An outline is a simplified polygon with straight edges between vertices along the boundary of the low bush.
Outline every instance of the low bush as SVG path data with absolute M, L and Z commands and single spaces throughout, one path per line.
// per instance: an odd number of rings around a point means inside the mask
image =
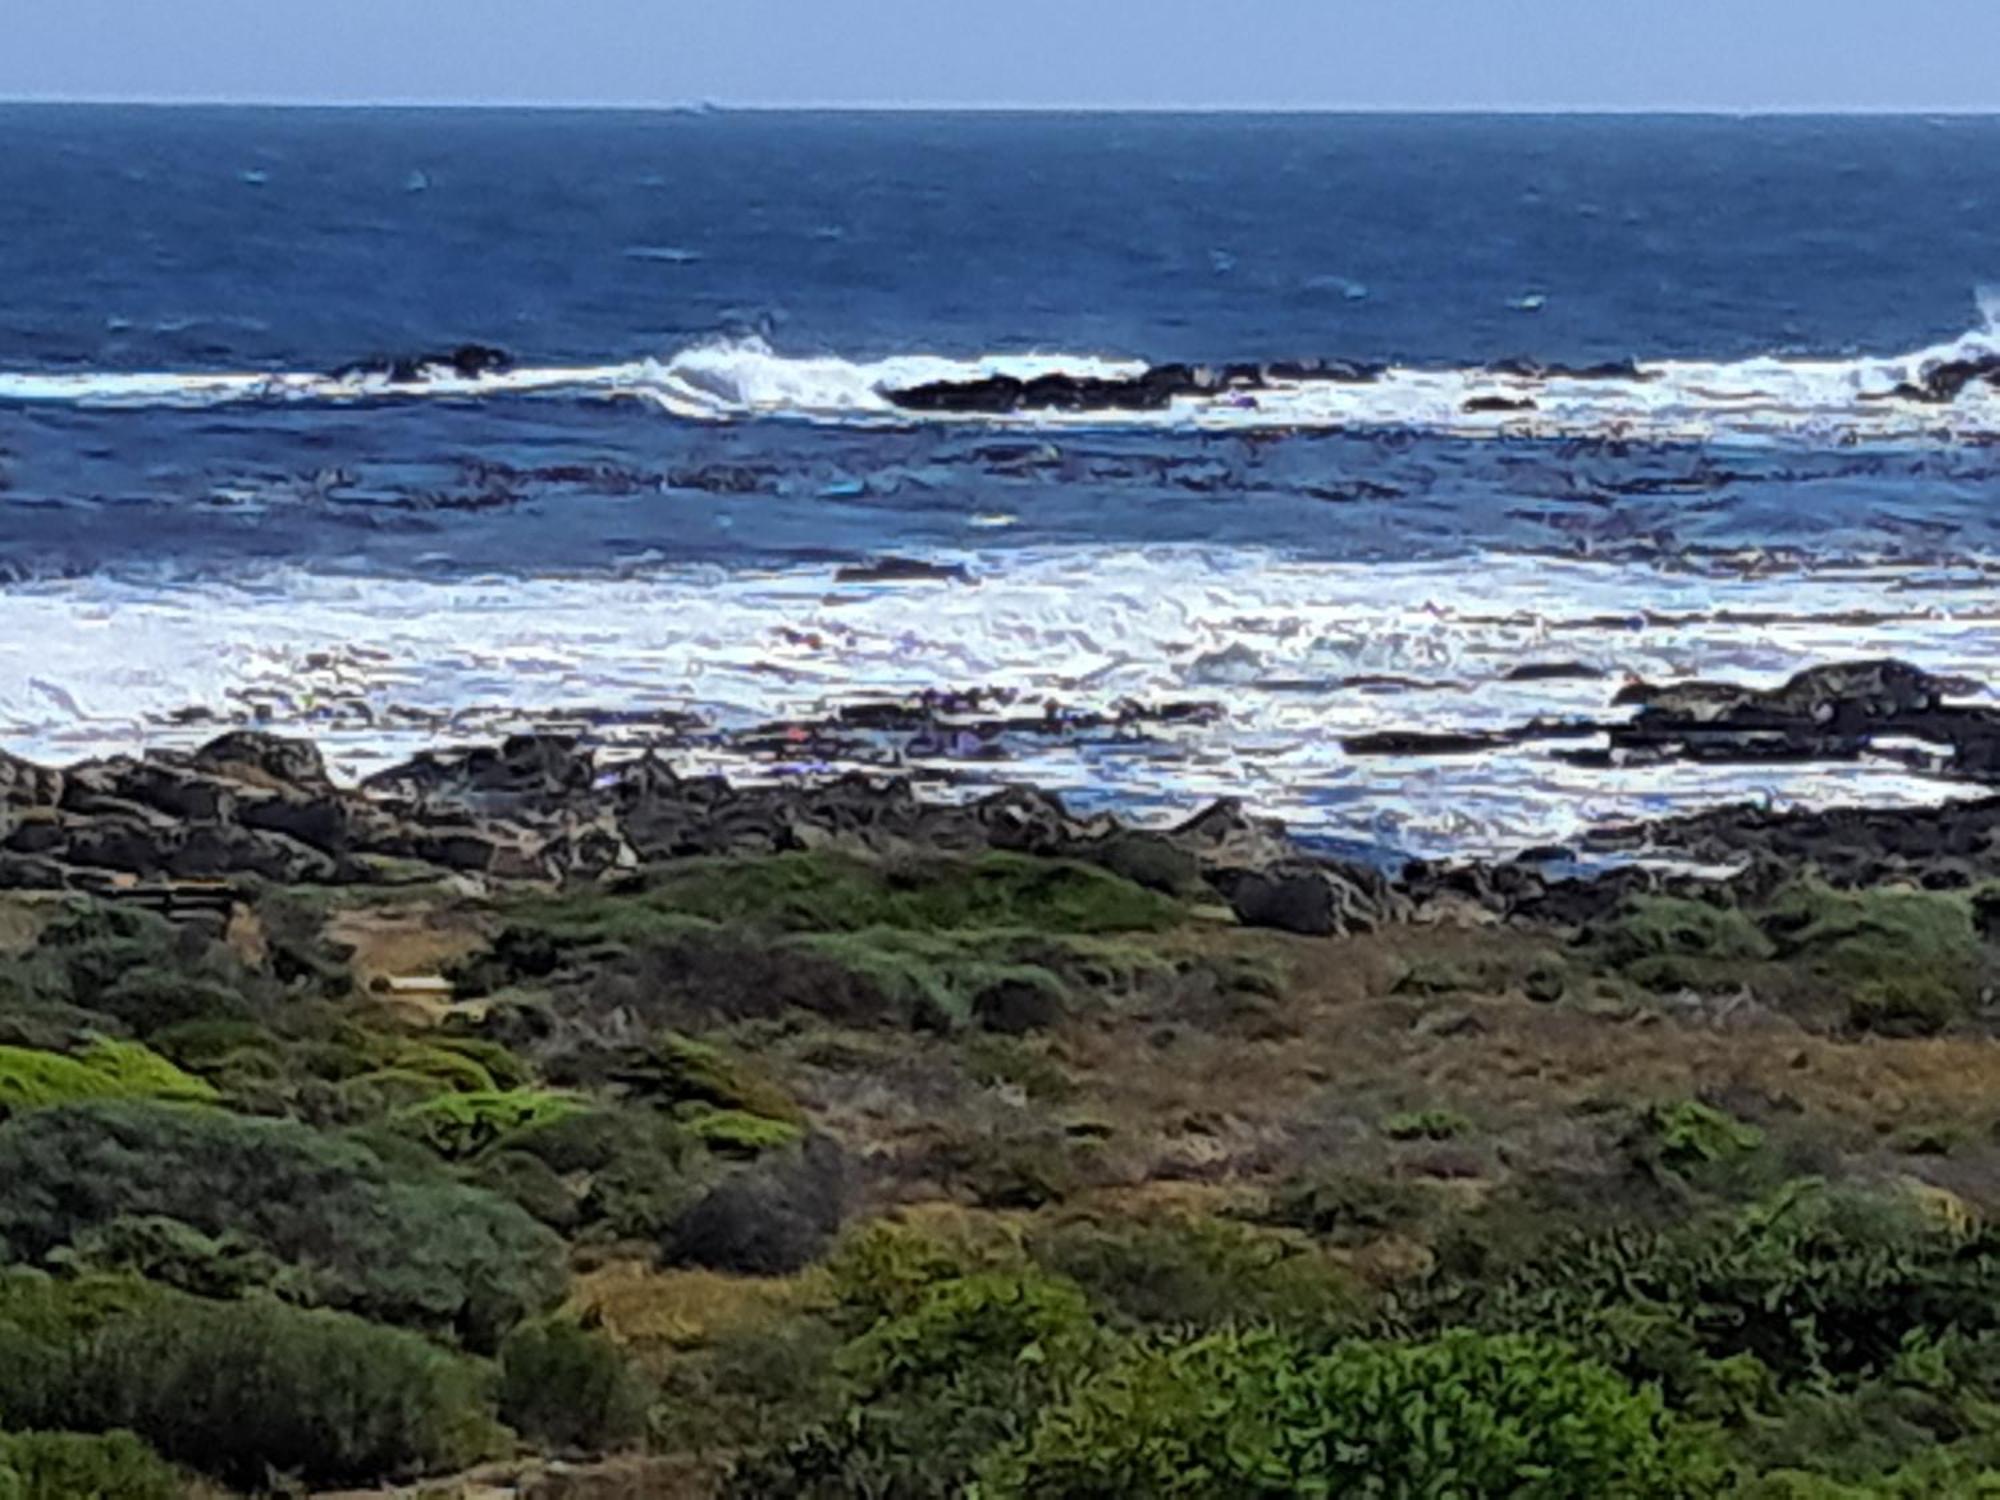
M 1309 1173 L 1286 1184 L 1275 1192 L 1266 1214 L 1268 1222 L 1314 1235 L 1339 1244 L 1355 1244 L 1414 1227 L 1432 1210 L 1432 1198 L 1422 1186 L 1355 1172 Z
M 62 1432 L 31 1432 L 0 1435 L 0 1500 L 183 1500 L 188 1490 L 178 1473 L 138 1438 L 127 1432 L 88 1434 Z
M 421 1102 L 403 1106 L 391 1116 L 394 1127 L 425 1144 L 441 1156 L 455 1161 L 471 1157 L 512 1133 L 583 1111 L 587 1106 L 575 1095 L 536 1088 L 433 1094 Z
M 824 1253 L 849 1210 L 853 1192 L 849 1168 L 838 1147 L 824 1137 L 812 1137 L 800 1149 L 768 1157 L 725 1178 L 673 1219 L 664 1235 L 663 1250 L 669 1262 L 756 1275 L 780 1275 L 798 1271 Z
M 1038 1265 L 1081 1286 L 1110 1319 L 1131 1326 L 1215 1328 L 1269 1322 L 1324 1330 L 1351 1319 L 1361 1303 L 1352 1277 L 1317 1248 L 1296 1235 L 1217 1218 L 1174 1216 L 1152 1219 L 1076 1219 L 1033 1234 L 1028 1247 Z
M 131 1428 L 173 1458 L 237 1486 L 259 1486 L 273 1470 L 328 1484 L 373 1482 L 460 1467 L 500 1451 L 503 1435 L 490 1414 L 487 1373 L 475 1362 L 446 1353 L 417 1336 L 335 1312 L 302 1310 L 263 1300 L 216 1304 L 175 1295 L 105 1324 L 82 1359 L 80 1404 L 97 1426 Z
M 1782 957 L 1800 963 L 1846 1002 L 1850 1021 L 1859 1029 L 1899 1034 L 1934 1032 L 1969 1013 L 1978 1003 L 1985 965 L 1971 900 L 1964 893 L 1898 889 L 1836 890 L 1813 880 L 1788 885 L 1773 901 L 1762 922 Z
M 1473 1123 L 1463 1115 L 1449 1109 L 1430 1109 L 1394 1114 L 1386 1118 L 1381 1125 L 1382 1134 L 1393 1140 L 1408 1141 L 1420 1140 L 1437 1142 L 1454 1139 L 1471 1131 Z
M 1657 1391 L 1633 1388 L 1607 1369 L 1546 1340 L 1459 1333 L 1423 1343 L 1349 1342 L 1319 1357 L 1268 1333 L 1222 1334 L 1191 1342 L 1148 1346 L 1080 1382 L 1073 1394 L 1039 1413 L 1025 1438 L 985 1464 L 984 1494 L 1009 1497 L 1130 1497 L 1135 1500 L 1371 1495 L 1683 1500 L 1720 1493 L 1726 1471 L 1701 1431 L 1681 1427 L 1665 1410 Z
M 0 1047 L 0 1120 L 29 1111 L 82 1100 L 132 1098 L 153 1098 L 186 1101 L 211 1101 L 217 1097 L 214 1089 L 139 1043 L 94 1037 L 75 1055 L 13 1047 Z
M 558 1301 L 567 1280 L 562 1243 L 512 1204 L 436 1175 L 398 1175 L 370 1151 L 290 1121 L 248 1119 L 213 1110 L 135 1101 L 110 1101 L 39 1110 L 0 1125 L 0 1241 L 17 1256 L 36 1261 L 119 1217 L 171 1217 L 211 1237 L 232 1234 L 297 1270 L 315 1300 L 392 1321 L 456 1334 L 475 1347 L 492 1349 L 508 1327 Z
M 645 1391 L 620 1351 L 603 1335 L 567 1320 L 554 1319 L 525 1324 L 509 1335 L 500 1351 L 499 1411 L 502 1419 L 529 1440 L 565 1451 L 600 1452 L 630 1444 L 643 1433 L 647 1406 Z

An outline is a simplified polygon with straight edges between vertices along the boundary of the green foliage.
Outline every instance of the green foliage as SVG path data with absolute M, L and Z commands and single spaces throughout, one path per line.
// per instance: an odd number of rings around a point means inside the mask
M 99 1037 L 91 1040 L 76 1056 L 16 1047 L 0 1047 L 0 1118 L 46 1107 L 89 1099 L 152 1098 L 193 1102 L 216 1099 L 214 1089 L 139 1043 Z
M 735 1466 L 725 1493 L 742 1500 L 769 1495 L 919 1497 L 956 1493 L 984 1455 L 1021 1432 L 1029 1417 L 1102 1353 L 1105 1346 L 1080 1288 L 1028 1271 L 991 1271 L 935 1282 L 922 1290 L 906 1311 L 882 1321 L 847 1344 L 836 1358 L 852 1400 L 841 1414 Z
M 1941 1224 L 1904 1199 L 1871 1197 L 1801 1182 L 1746 1208 L 1708 1213 L 1663 1229 L 1570 1234 L 1557 1237 L 1503 1278 L 1469 1284 L 1447 1277 L 1401 1309 L 1393 1326 L 1425 1332 L 1461 1322 L 1496 1331 L 1531 1331 L 1571 1341 L 1637 1379 L 1661 1381 L 1671 1398 L 1705 1413 L 1725 1416 L 1759 1400 L 1772 1381 L 1787 1386 L 1867 1378 L 1895 1365 L 1912 1331 L 1955 1329 L 1972 1336 L 2000 1327 L 2000 1242 L 1987 1230 L 1963 1232 Z
M 0 1433 L 0 1500 L 182 1500 L 188 1490 L 177 1472 L 131 1433 L 28 1432 L 15 1434 Z
M 1448 1109 L 1429 1109 L 1393 1114 L 1382 1121 L 1381 1130 L 1384 1135 L 1393 1140 L 1410 1140 L 1443 1141 L 1453 1139 L 1472 1131 L 1472 1122 L 1462 1114 Z
M 234 1298 L 256 1290 L 269 1290 L 293 1297 L 307 1295 L 306 1277 L 231 1231 L 212 1237 L 176 1219 L 159 1216 L 121 1216 L 83 1230 L 72 1243 L 49 1254 L 50 1262 L 83 1274 L 130 1274 L 202 1297 Z
M 971 859 L 881 864 L 829 853 L 794 853 L 752 860 L 691 861 L 672 868 L 646 896 L 653 904 L 715 920 L 800 931 L 856 931 L 879 926 L 923 931 L 1013 928 L 1045 932 L 1094 933 L 1160 929 L 1178 916 L 1177 903 L 1095 865 L 993 852 Z
M 1862 1029 L 1894 1033 L 1928 1033 L 1940 1029 L 1977 1006 L 1982 974 L 1982 953 L 1970 898 L 1962 893 L 1888 888 L 1839 891 L 1815 881 L 1798 881 L 1783 890 L 1763 920 L 1783 956 L 1800 962 L 1847 1001 L 1851 1023 Z
M 1246 1500 L 1250 1497 L 1385 1495 L 1656 1500 L 1719 1494 L 1724 1470 L 1699 1433 L 1685 1430 L 1666 1412 L 1657 1391 L 1632 1388 L 1608 1370 L 1546 1340 L 1458 1332 L 1423 1343 L 1355 1342 L 1315 1356 L 1269 1333 L 1229 1334 L 1142 1348 L 1102 1372 L 1086 1376 L 1069 1398 L 1041 1413 L 1026 1438 L 987 1464 L 983 1496 Z
M 1344 1244 L 1362 1243 L 1389 1233 L 1407 1230 L 1423 1220 L 1432 1207 L 1429 1195 L 1418 1185 L 1361 1173 L 1329 1172 L 1308 1174 L 1285 1185 L 1274 1195 L 1267 1214 L 1269 1222 Z
M 502 1418 L 526 1438 L 565 1451 L 600 1452 L 631 1443 L 644 1431 L 647 1395 L 619 1350 L 601 1334 L 567 1320 L 554 1319 L 527 1323 L 509 1335 L 500 1352 L 499 1410 Z
M 1209 1217 L 1175 1216 L 1151 1219 L 1078 1219 L 1057 1225 L 1030 1238 L 1030 1251 L 1039 1265 L 1082 1286 L 1097 1306 L 1114 1319 L 1134 1326 L 1188 1326 L 1209 1329 L 1267 1321 L 1321 1330 L 1352 1318 L 1361 1303 L 1353 1279 L 1321 1251 L 1295 1234 Z
M 502 1437 L 488 1406 L 489 1375 L 478 1363 L 443 1351 L 419 1337 L 336 1312 L 303 1310 L 264 1300 L 220 1303 L 169 1295 L 102 1326 L 80 1361 L 78 1404 L 95 1426 L 131 1428 L 170 1457 L 238 1486 L 258 1485 L 273 1469 L 325 1483 L 361 1483 L 461 1466 L 499 1451 Z
M 802 1110 L 783 1088 L 750 1060 L 716 1045 L 669 1031 L 653 1039 L 642 1062 L 625 1072 L 625 1081 L 638 1091 L 665 1104 L 689 1104 L 763 1117 L 767 1120 L 797 1125 L 803 1122 Z
M 1776 949 L 1752 919 L 1738 908 L 1704 900 L 1662 896 L 1638 896 L 1631 899 L 1596 935 L 1606 959 L 1638 984 L 1654 990 L 1712 986 L 1739 981 L 1744 964 L 1767 960 Z
M 394 1126 L 448 1159 L 458 1160 L 473 1156 L 511 1133 L 582 1111 L 587 1106 L 574 1094 L 534 1089 L 433 1094 L 422 1102 L 400 1108 L 391 1119 Z
M 398 1176 L 373 1153 L 290 1121 L 246 1119 L 211 1110 L 133 1101 L 109 1101 L 40 1110 L 0 1125 L 0 1238 L 18 1256 L 37 1260 L 118 1217 L 158 1216 L 176 1219 L 209 1236 L 235 1235 L 301 1273 L 315 1300 L 391 1321 L 455 1333 L 476 1347 L 492 1348 L 508 1327 L 558 1300 L 566 1280 L 561 1242 L 513 1205 L 438 1175 Z
M 799 1125 L 740 1110 L 695 1107 L 677 1110 L 675 1117 L 703 1147 L 722 1155 L 746 1158 L 798 1144 L 805 1134 Z
M 1017 1088 L 1031 1103 L 1058 1104 L 1073 1096 L 1076 1088 L 1060 1064 L 1043 1049 L 1028 1040 L 982 1032 L 965 1038 L 956 1052 L 969 1077 L 984 1085 Z
M 1712 1107 L 1691 1099 L 1653 1106 L 1643 1116 L 1632 1144 L 1637 1155 L 1669 1172 L 1684 1174 L 1756 1151 L 1764 1144 L 1763 1131 Z

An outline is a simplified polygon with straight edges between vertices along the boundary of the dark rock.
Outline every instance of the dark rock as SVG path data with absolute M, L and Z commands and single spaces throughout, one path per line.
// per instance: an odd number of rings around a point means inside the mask
M 1486 366 L 1489 371 L 1528 379 L 1613 380 L 1642 381 L 1654 378 L 1651 373 L 1644 371 L 1631 359 L 1575 366 L 1558 363 L 1545 363 L 1527 358 L 1513 357 L 1495 361 Z
M 1219 800 L 1168 832 L 1169 841 L 1193 855 L 1204 874 L 1212 876 L 1218 871 L 1259 869 L 1297 859 L 1299 852 L 1278 820 L 1249 815 L 1239 799 L 1228 798 Z
M 512 357 L 499 348 L 468 342 L 448 351 L 386 356 L 373 356 L 339 366 L 329 373 L 332 378 L 340 381 L 380 375 L 391 385 L 412 385 L 443 377 L 471 379 L 486 374 L 504 372 L 512 367 Z
M 1525 663 L 1511 668 L 1505 675 L 1505 680 L 1512 681 L 1575 680 L 1600 679 L 1606 675 L 1601 669 L 1579 662 L 1548 662 L 1544 663 Z
M 64 788 L 64 772 L 44 767 L 4 752 L 0 752 L 0 806 L 54 807 L 61 802 Z
M 963 564 L 946 564 L 904 557 L 884 557 L 865 564 L 846 565 L 837 568 L 834 577 L 837 583 L 931 581 L 968 582 L 972 576 Z
M 1890 397 L 1932 404 L 1947 404 L 1956 400 L 1965 388 L 1976 381 L 1985 381 L 1988 385 L 2000 386 L 2000 354 L 1986 354 L 1967 359 L 1939 361 L 1924 366 L 1915 382 L 1901 382 L 1889 392 Z
M 198 824 L 187 827 L 166 851 L 166 858 L 156 869 L 179 878 L 221 878 L 239 875 L 252 875 L 283 884 L 331 883 L 343 879 L 345 872 L 332 858 L 280 834 L 218 824 Z
M 236 731 L 212 740 L 193 753 L 191 764 L 196 771 L 253 786 L 321 792 L 332 789 L 320 749 L 310 740 L 255 731 Z
M 1383 755 L 1454 755 L 1479 753 L 1507 745 L 1513 737 L 1504 734 L 1464 732 L 1384 731 L 1343 738 L 1340 745 L 1347 754 L 1358 756 Z
M 1470 397 L 1463 401 L 1460 408 L 1463 413 L 1472 414 L 1492 412 L 1515 412 L 1536 410 L 1537 403 L 1530 397 L 1511 397 L 1495 394 L 1484 394 Z
M 2000 714 L 1990 709 L 1947 705 L 1946 697 L 1976 689 L 1976 684 L 1934 675 L 1895 660 L 1875 660 L 1811 667 L 1772 690 L 1701 681 L 1665 686 L 1634 682 L 1615 695 L 1614 704 L 1639 706 L 1631 722 L 1609 727 L 1613 749 L 1717 760 L 1798 760 L 1854 757 L 1877 735 L 1900 735 L 1953 747 L 1953 771 L 1975 777 L 2000 764 Z
M 1371 930 L 1388 918 L 1387 882 L 1375 871 L 1322 862 L 1242 872 L 1229 882 L 1226 893 L 1237 919 L 1248 926 L 1265 927 L 1311 936 L 1336 936 Z

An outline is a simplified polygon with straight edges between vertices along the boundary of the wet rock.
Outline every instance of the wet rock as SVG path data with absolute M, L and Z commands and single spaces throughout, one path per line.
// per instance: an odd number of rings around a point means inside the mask
M 320 749 L 310 740 L 255 731 L 235 731 L 208 742 L 193 754 L 189 763 L 197 771 L 249 786 L 322 792 L 332 789 Z
M 1530 397 L 1512 397 L 1495 394 L 1483 394 L 1467 398 L 1461 404 L 1460 411 L 1469 414 L 1530 411 L 1537 409 L 1537 403 Z
M 491 812 L 530 812 L 589 795 L 596 777 L 594 757 L 574 736 L 535 733 L 510 736 L 498 748 L 487 746 L 450 754 L 425 753 L 408 762 L 367 778 L 362 787 L 370 793 L 405 800 L 421 807 L 452 806 Z
M 1925 365 L 1915 382 L 1900 382 L 1890 393 L 1890 397 L 1932 404 L 1947 404 L 1957 399 L 1967 387 L 1978 380 L 2000 388 L 2000 354 L 1986 354 L 1967 359 L 1940 361 Z
M 1698 681 L 1661 687 L 1640 681 L 1618 692 L 1614 704 L 1639 706 L 1630 722 L 1609 727 L 1613 750 L 1651 752 L 1697 759 L 1734 760 L 1850 758 L 1864 750 L 1875 736 L 1898 735 L 1951 747 L 1953 772 L 1975 777 L 2000 764 L 2000 713 L 1988 708 L 1950 705 L 1946 698 L 1976 689 L 1976 684 L 1932 674 L 1896 660 L 1872 660 L 1814 667 L 1800 672 L 1778 688 L 1766 690 L 1725 683 Z
M 467 343 L 446 351 L 369 357 L 338 366 L 328 374 L 337 381 L 378 376 L 393 385 L 412 385 L 446 377 L 469 379 L 487 374 L 504 372 L 512 367 L 512 358 L 506 351 L 487 345 Z
M 1227 883 L 1226 894 L 1238 920 L 1248 926 L 1266 927 L 1309 936 L 1337 936 L 1372 930 L 1389 918 L 1387 884 L 1377 872 L 1323 862 L 1241 872 Z
M 61 772 L 0 751 L 0 806 L 25 807 L 54 807 L 62 801 L 65 775 Z
M 970 571 L 963 564 L 948 564 L 904 557 L 882 557 L 866 564 L 843 565 L 835 570 L 834 581 L 840 583 L 910 582 L 915 581 L 970 582 Z

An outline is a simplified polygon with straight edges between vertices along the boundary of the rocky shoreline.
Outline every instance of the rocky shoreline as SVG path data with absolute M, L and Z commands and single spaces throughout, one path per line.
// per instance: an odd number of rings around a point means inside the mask
M 855 773 L 762 785 L 678 773 L 654 750 L 613 760 L 574 734 L 519 733 L 492 747 L 424 754 L 348 788 L 336 783 L 311 740 L 235 729 L 190 752 L 161 750 L 52 768 L 0 753 L 0 888 L 95 892 L 195 890 L 249 880 L 288 885 L 400 884 L 452 875 L 498 882 L 600 882 L 679 858 L 831 849 L 899 859 L 1005 850 L 1097 864 L 1155 889 L 1226 903 L 1243 924 L 1332 935 L 1406 921 L 1590 920 L 1635 892 L 1725 880 L 1759 886 L 1809 864 L 1840 885 L 1904 881 L 1942 889 L 2000 876 L 2000 794 L 1923 809 L 1779 812 L 1743 805 L 1593 832 L 1576 847 L 1532 849 L 1500 861 L 1410 862 L 1395 872 L 1311 853 L 1275 822 L 1225 798 L 1171 828 L 1138 828 L 1111 814 L 1079 815 L 1052 792 L 1013 784 L 966 802 L 931 801 L 907 775 Z M 1938 774 L 1983 784 L 2000 780 L 2000 711 L 1948 702 L 1975 686 L 1887 660 L 1815 668 L 1770 691 L 1713 683 L 1627 686 L 1614 700 L 1638 709 L 1626 724 L 1528 727 L 1522 735 L 1605 733 L 1609 748 L 1564 753 L 1605 763 L 1635 759 L 1840 760 L 1879 750 L 1879 740 L 1910 741 Z M 951 716 L 990 706 L 962 695 L 842 715 L 840 727 L 936 734 Z M 1350 753 L 1444 753 L 1482 748 L 1490 737 L 1433 733 L 1350 742 Z

